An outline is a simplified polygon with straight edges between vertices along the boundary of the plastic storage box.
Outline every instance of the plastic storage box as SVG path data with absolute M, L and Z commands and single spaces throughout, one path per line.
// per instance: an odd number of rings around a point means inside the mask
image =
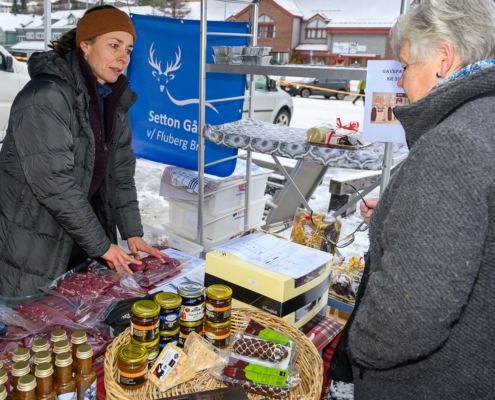
M 219 219 L 219 220 L 204 227 L 203 234 L 203 238 L 213 241 L 219 238 L 240 233 L 244 228 L 244 216 L 245 210 L 239 210 L 245 206 L 236 205 L 230 208 L 226 207 L 220 210 L 215 212 L 204 210 L 203 217 L 204 224 L 205 223 Z M 169 199 L 170 210 L 169 214 L 170 218 L 168 225 L 180 232 L 180 234 L 186 238 L 194 241 L 197 237 L 197 220 L 198 206 L 197 202 Z M 251 202 L 250 205 L 249 225 L 254 226 L 262 222 L 266 200 L 263 196 L 262 198 Z M 220 219 L 219 218 L 228 215 L 227 217 Z

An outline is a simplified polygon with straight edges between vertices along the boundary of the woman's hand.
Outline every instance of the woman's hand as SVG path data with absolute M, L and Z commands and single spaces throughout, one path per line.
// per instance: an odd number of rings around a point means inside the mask
M 131 253 L 136 253 L 135 257 L 136 261 L 140 259 L 138 252 L 139 251 L 147 253 L 157 258 L 161 259 L 164 255 L 164 254 L 150 246 L 140 237 L 132 237 L 127 240 L 128 246 Z
M 379 198 L 376 198 L 372 199 L 366 200 L 367 207 L 364 202 L 361 202 L 360 207 L 361 215 L 365 218 L 364 223 L 369 224 L 372 213 L 377 204 L 379 200 Z
M 106 261 L 110 268 L 115 269 L 119 273 L 121 273 L 121 265 L 124 269 L 124 270 L 131 274 L 133 274 L 132 270 L 127 265 L 126 261 L 136 264 L 141 265 L 140 261 L 131 257 L 123 250 L 118 246 L 112 243 L 109 249 L 102 257 Z

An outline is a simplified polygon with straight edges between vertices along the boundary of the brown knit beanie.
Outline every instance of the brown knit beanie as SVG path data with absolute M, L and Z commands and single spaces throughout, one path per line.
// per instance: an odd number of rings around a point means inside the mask
M 111 32 L 122 31 L 130 33 L 133 37 L 135 43 L 136 39 L 136 33 L 132 22 L 128 15 L 124 12 L 115 8 L 110 9 L 103 9 L 86 14 L 77 22 L 76 37 L 76 48 L 80 49 L 80 43 L 100 35 Z

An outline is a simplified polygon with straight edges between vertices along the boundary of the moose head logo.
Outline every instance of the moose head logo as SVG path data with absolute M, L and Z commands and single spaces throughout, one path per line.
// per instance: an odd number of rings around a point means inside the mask
M 161 61 L 159 62 L 155 61 L 153 57 L 155 50 L 153 48 L 154 42 L 150 48 L 150 55 L 148 60 L 151 66 L 157 70 L 152 72 L 153 76 L 157 78 L 158 82 L 160 82 L 160 76 L 163 75 L 165 79 L 165 83 L 167 83 L 175 78 L 175 74 L 170 74 L 168 73 L 173 72 L 179 69 L 181 65 L 180 63 L 181 53 L 180 47 L 178 47 L 178 53 L 179 54 L 175 53 L 176 57 L 175 65 L 172 61 L 170 64 L 167 61 L 167 66 L 165 72 L 161 72 Z M 160 85 L 160 91 L 163 92 L 166 85 Z
M 160 84 L 160 92 L 166 92 L 170 99 L 173 103 L 179 106 L 183 106 L 191 104 L 199 104 L 199 99 L 177 100 L 173 98 L 169 92 L 168 88 L 165 87 L 167 83 L 175 79 L 175 75 L 171 73 L 180 69 L 181 65 L 181 50 L 178 45 L 178 52 L 175 53 L 176 58 L 175 63 L 172 61 L 166 64 L 166 70 L 162 73 L 161 66 L 161 61 L 155 60 L 154 54 L 156 49 L 153 49 L 154 43 L 152 43 L 149 52 L 149 57 L 148 62 L 153 68 L 152 75 L 157 79 Z M 218 114 L 219 114 L 218 110 L 207 101 L 206 106 L 214 110 Z

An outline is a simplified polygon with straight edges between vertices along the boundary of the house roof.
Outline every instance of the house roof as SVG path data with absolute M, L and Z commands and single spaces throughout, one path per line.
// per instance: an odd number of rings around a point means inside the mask
M 246 8 L 246 4 L 235 3 L 219 1 L 215 0 L 207 0 L 207 16 L 208 21 L 223 21 L 237 14 L 241 11 Z M 186 4 L 188 4 L 190 12 L 184 19 L 199 20 L 200 18 L 201 6 L 201 2 L 190 2 Z
M 0 13 L 0 28 L 5 32 L 16 32 L 16 28 L 20 28 L 29 24 L 30 27 L 33 23 L 42 19 L 38 16 L 22 15 L 16 15 L 9 13 Z
M 11 50 L 30 50 L 41 51 L 45 51 L 45 44 L 43 40 L 39 40 L 41 41 L 22 41 L 15 44 L 9 49 Z
M 303 17 L 304 15 L 303 13 L 296 3 L 298 3 L 294 0 L 273 0 L 273 2 L 277 4 L 283 8 L 288 12 L 295 17 Z

